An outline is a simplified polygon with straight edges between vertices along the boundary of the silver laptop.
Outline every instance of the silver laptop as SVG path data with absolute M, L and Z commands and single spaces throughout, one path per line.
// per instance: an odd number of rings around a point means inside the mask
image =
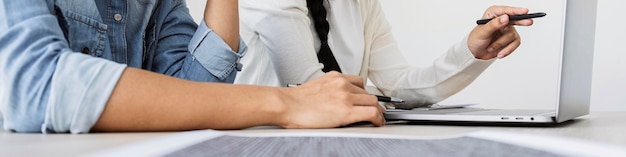
M 488 122 L 522 124 L 554 124 L 564 122 L 589 113 L 590 98 L 592 75 L 595 29 L 597 4 L 597 0 L 565 0 L 565 9 L 563 31 L 563 40 L 560 64 L 560 70 L 557 93 L 558 97 L 555 106 L 555 110 L 514 110 L 492 109 L 472 108 L 468 107 L 460 108 L 436 109 L 432 110 L 425 109 L 405 110 L 401 111 L 395 110 L 391 111 L 387 111 L 384 115 L 387 120 L 402 120 L 432 122 L 444 121 L 449 122 Z M 530 101 L 527 103 L 534 103 Z

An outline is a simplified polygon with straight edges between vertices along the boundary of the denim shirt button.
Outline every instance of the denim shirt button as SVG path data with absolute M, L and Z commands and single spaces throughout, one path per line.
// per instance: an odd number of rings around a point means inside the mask
M 90 49 L 87 47 L 83 47 L 81 52 L 84 54 L 89 54 L 90 53 Z
M 239 62 L 237 62 L 235 66 L 237 67 L 235 67 L 236 71 L 241 71 L 243 67 L 243 64 Z
M 118 13 L 119 14 L 115 14 L 114 16 L 114 20 L 117 21 L 121 21 L 122 19 L 122 15 Z

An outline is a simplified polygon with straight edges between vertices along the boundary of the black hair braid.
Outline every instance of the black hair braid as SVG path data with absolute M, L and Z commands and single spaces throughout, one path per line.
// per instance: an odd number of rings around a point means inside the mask
M 323 72 L 328 72 L 334 70 L 340 72 L 342 72 L 328 44 L 328 35 L 330 28 L 329 23 L 326 18 L 327 18 L 327 13 L 326 9 L 323 4 L 325 0 L 307 0 L 307 7 L 311 15 L 312 20 L 317 34 L 320 40 L 321 44 L 320 49 L 317 55 L 319 61 L 324 64 Z

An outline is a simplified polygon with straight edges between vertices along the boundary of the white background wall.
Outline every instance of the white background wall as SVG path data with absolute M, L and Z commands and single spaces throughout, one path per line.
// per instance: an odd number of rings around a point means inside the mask
M 481 17 L 484 10 L 491 5 L 511 5 L 529 8 L 531 12 L 536 11 L 547 12 L 548 16 L 537 20 L 534 26 L 526 28 L 518 27 L 523 41 L 522 46 L 511 56 L 495 63 L 468 88 L 441 103 L 444 104 L 469 103 L 479 103 L 485 107 L 497 106 L 507 108 L 550 108 L 555 100 L 556 88 L 556 72 L 558 65 L 559 38 L 562 8 L 561 1 L 529 0 L 489 0 L 477 1 L 455 0 L 423 0 L 419 1 L 409 0 L 380 0 L 392 26 L 399 45 L 410 62 L 416 66 L 426 65 L 466 35 L 474 26 L 474 20 Z M 621 9 L 626 9 L 626 1 L 606 0 L 598 0 L 598 12 L 592 93 L 592 111 L 612 111 L 617 110 L 626 111 L 626 97 L 622 89 L 626 89 L 626 70 L 622 69 L 626 64 L 626 53 L 620 46 L 626 44 L 626 30 L 621 18 Z M 200 20 L 205 1 L 196 1 L 188 0 L 189 6 L 192 14 L 196 20 Z

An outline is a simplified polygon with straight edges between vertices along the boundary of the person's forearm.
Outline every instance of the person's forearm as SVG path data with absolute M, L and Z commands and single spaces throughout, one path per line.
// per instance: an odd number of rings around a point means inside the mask
M 209 28 L 213 29 L 215 33 L 219 35 L 232 49 L 233 51 L 237 52 L 239 45 L 239 25 L 238 0 L 207 0 L 206 6 L 204 14 L 204 18 L 205 22 Z
M 279 88 L 273 88 L 267 87 L 193 82 L 169 77 L 146 71 L 131 68 L 127 68 L 115 88 L 100 118 L 91 131 L 173 131 L 201 129 L 238 129 L 261 125 L 278 125 L 277 114 L 282 111 L 280 94 Z

